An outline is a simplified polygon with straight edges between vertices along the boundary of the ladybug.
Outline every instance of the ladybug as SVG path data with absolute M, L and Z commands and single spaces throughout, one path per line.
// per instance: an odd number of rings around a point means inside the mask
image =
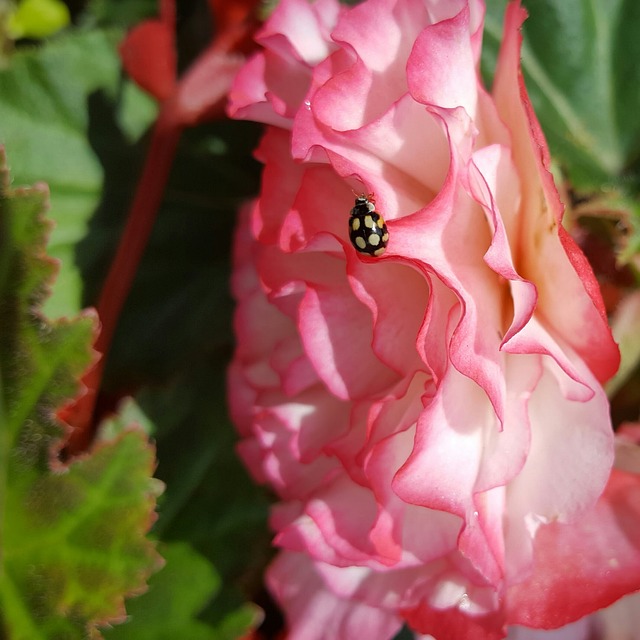
M 375 210 L 375 201 L 372 194 L 368 196 L 362 195 L 355 198 L 355 204 L 350 213 L 349 226 L 349 235 L 351 243 L 358 252 L 377 257 L 383 254 L 388 242 L 389 236 L 386 224 L 381 214 Z

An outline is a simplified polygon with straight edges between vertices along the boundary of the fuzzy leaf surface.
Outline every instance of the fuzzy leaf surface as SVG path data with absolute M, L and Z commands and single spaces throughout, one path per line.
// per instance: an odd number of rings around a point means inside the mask
M 158 484 L 151 476 L 155 463 L 154 451 L 140 429 L 129 428 L 110 440 L 99 442 L 91 453 L 64 466 L 55 456 L 65 432 L 54 414 L 78 392 L 78 378 L 92 358 L 90 347 L 95 330 L 91 315 L 51 322 L 41 312 L 57 264 L 45 254 L 49 225 L 44 216 L 48 196 L 46 186 L 11 189 L 3 152 L 0 148 L 0 549 L 0 631 L 13 640 L 99 637 L 95 626 L 109 620 L 122 618 L 124 596 L 144 589 L 147 577 L 159 565 L 159 558 L 146 533 L 152 523 Z

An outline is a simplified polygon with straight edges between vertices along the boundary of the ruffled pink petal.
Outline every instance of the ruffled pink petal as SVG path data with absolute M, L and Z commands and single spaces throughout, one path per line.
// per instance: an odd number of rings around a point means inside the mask
M 292 551 L 304 551 L 315 560 L 329 563 L 334 566 L 347 567 L 355 565 L 366 566 L 376 565 L 378 561 L 368 535 L 376 515 L 376 504 L 370 491 L 354 483 L 346 475 L 342 475 L 318 491 L 306 504 L 303 515 L 290 525 L 279 532 L 274 543 Z
M 229 93 L 228 113 L 233 117 L 258 121 L 287 129 L 291 127 L 293 118 L 303 99 L 311 81 L 311 70 L 314 64 L 325 58 L 333 47 L 328 38 L 329 32 L 339 16 L 340 6 L 335 0 L 319 0 L 313 4 L 300 0 L 291 0 L 277 6 L 270 19 L 255 38 L 266 49 L 252 57 L 237 75 Z
M 349 600 L 335 595 L 335 592 L 327 587 L 309 559 L 302 554 L 288 553 L 281 553 L 270 567 L 267 578 L 270 587 L 279 602 L 288 613 L 288 639 L 295 640 L 350 640 L 361 637 L 371 640 L 390 640 L 400 630 L 401 622 L 397 615 L 389 611 L 354 600 Z
M 269 126 L 256 152 L 256 157 L 265 164 L 265 168 L 260 198 L 254 210 L 252 221 L 252 232 L 256 239 L 266 244 L 277 244 L 283 223 L 288 214 L 299 187 L 299 183 L 305 171 L 304 167 L 292 161 L 290 152 L 291 142 L 290 135 L 285 131 Z
M 520 203 L 519 180 L 511 159 L 510 150 L 498 145 L 490 145 L 473 154 L 469 178 L 472 196 L 483 206 L 493 231 L 493 238 L 491 244 L 484 257 L 485 262 L 498 274 L 509 281 L 509 289 L 504 288 L 503 295 L 505 299 L 502 303 L 506 331 L 503 339 L 505 344 L 525 326 L 532 316 L 537 302 L 537 292 L 535 286 L 521 277 L 516 271 L 512 246 L 518 247 L 517 234 L 517 213 Z M 507 302 L 510 296 L 512 305 Z M 510 327 L 506 326 L 510 320 Z
M 406 96 L 389 105 L 385 113 L 369 124 L 358 129 L 340 132 L 322 125 L 316 115 L 316 103 L 313 93 L 309 97 L 310 107 L 299 110 L 294 125 L 292 143 L 293 158 L 330 163 L 339 176 L 357 176 L 361 184 L 353 184 L 354 190 L 365 191 L 375 184 L 375 196 L 379 209 L 387 220 L 408 214 L 432 200 L 441 187 L 447 174 L 449 159 L 448 143 L 439 121 Z M 347 211 L 353 204 L 353 198 L 342 207 Z M 337 102 L 342 98 L 342 94 L 330 94 Z M 328 93 L 325 102 L 330 102 Z
M 293 397 L 308 390 L 317 385 L 320 381 L 317 373 L 304 353 L 298 335 L 290 335 L 277 344 L 270 359 L 271 368 L 280 376 L 281 388 L 286 396 Z
M 502 617 L 500 613 L 492 613 L 476 616 L 467 615 L 462 609 L 429 609 L 421 608 L 417 610 L 402 612 L 409 625 L 435 638 L 449 639 L 482 640 L 502 640 L 505 636 Z
M 342 8 L 338 0 L 316 0 L 313 4 L 303 0 L 290 0 L 285 3 L 279 3 L 256 38 L 259 43 L 277 53 L 283 58 L 289 57 L 294 52 L 295 57 L 311 69 L 328 56 L 334 48 L 331 38 L 331 33 L 337 23 Z M 289 84 L 297 84 L 293 77 Z
M 314 288 L 308 289 L 301 304 L 299 318 L 305 350 L 327 387 L 338 397 L 344 399 L 376 395 L 388 388 L 396 381 L 397 375 L 376 358 L 370 347 L 372 339 L 372 322 L 370 312 L 356 299 L 347 287 L 335 288 L 330 291 Z
M 404 218 L 390 229 L 395 243 L 389 243 L 388 252 L 396 251 L 423 264 L 423 268 L 432 269 L 437 275 L 457 296 L 461 302 L 458 319 L 451 318 L 451 340 L 450 357 L 455 367 L 482 387 L 490 397 L 500 420 L 504 417 L 505 391 L 499 351 L 503 324 L 501 283 L 497 275 L 482 262 L 490 241 L 488 230 L 482 224 L 483 216 L 477 204 L 463 191 L 451 189 L 443 192 L 429 207 L 410 218 Z
M 612 376 L 619 364 L 619 352 L 611 336 L 598 284 L 586 259 L 561 224 L 563 209 L 550 172 L 548 148 L 528 98 L 520 70 L 520 50 L 522 37 L 518 31 L 527 13 L 514 1 L 507 8 L 505 19 L 505 38 L 502 45 L 494 82 L 494 94 L 498 111 L 512 133 L 514 159 L 522 181 L 520 267 L 522 277 L 535 283 L 538 289 L 538 310 L 545 320 L 587 363 L 600 382 Z
M 422 3 L 408 2 L 404 0 L 378 0 L 355 6 L 337 25 L 332 34 L 335 41 L 349 44 L 318 66 L 315 76 L 320 89 L 313 96 L 313 105 L 321 122 L 329 124 L 332 129 L 342 131 L 358 129 L 383 115 L 390 105 L 401 97 L 407 90 L 404 68 L 414 40 L 428 16 L 427 9 Z M 390 14 L 394 16 L 393 20 L 386 19 Z
M 640 476 L 619 471 L 614 469 L 604 492 L 596 506 L 581 515 L 580 520 L 567 524 L 557 522 L 541 527 L 535 539 L 533 572 L 527 580 L 510 588 L 507 594 L 507 609 L 509 622 L 523 626 L 548 629 L 562 626 L 610 604 L 625 594 L 640 589 Z
M 423 566 L 448 554 L 456 548 L 456 544 L 462 523 L 461 519 L 449 513 L 426 508 L 409 503 L 401 498 L 393 488 L 393 477 L 396 470 L 400 468 L 413 446 L 415 430 L 410 429 L 384 440 L 376 446 L 368 457 L 366 463 L 366 473 L 376 497 L 378 512 L 370 537 L 382 562 L 387 561 L 389 565 L 399 568 L 407 566 Z M 429 532 L 428 536 L 423 535 L 425 531 Z
M 338 178 L 328 165 L 320 165 L 307 168 L 301 179 L 297 193 L 280 230 L 280 246 L 285 252 L 339 250 L 346 247 L 349 241 L 345 236 L 348 214 L 353 204 L 353 193 L 344 182 Z M 334 238 L 328 238 L 330 233 Z M 348 248 L 351 253 L 350 243 Z
M 445 109 L 464 108 L 469 118 L 474 119 L 476 112 L 478 79 L 476 73 L 473 49 L 470 38 L 470 13 L 466 2 L 457 15 L 424 28 L 415 40 L 407 65 L 407 75 L 409 90 L 416 101 L 426 105 L 437 106 Z
M 636 564 L 635 551 L 622 549 L 615 559 L 623 569 L 610 574 L 605 554 L 592 558 L 593 574 L 600 568 L 601 595 L 590 600 L 581 586 L 574 606 L 552 620 L 552 596 L 565 590 L 559 562 L 575 540 L 565 527 L 595 527 L 594 513 L 605 508 L 601 496 L 614 457 L 607 401 L 600 384 L 617 358 L 587 263 L 560 227 L 561 208 L 547 171 L 547 152 L 518 81 L 520 8 L 510 5 L 494 101 L 481 86 L 477 72 L 484 7 L 480 1 L 370 0 L 339 14 L 336 3 L 283 0 L 261 36 L 266 52 L 237 83 L 247 96 L 241 109 L 256 109 L 283 129 L 268 131 L 257 154 L 266 165 L 261 196 L 236 238 L 234 294 L 240 302 L 235 327 L 240 341 L 230 375 L 231 410 L 242 434 L 241 453 L 259 481 L 267 481 L 282 498 L 271 519 L 278 544 L 289 550 L 273 565 L 271 587 L 287 613 L 293 637 L 341 638 L 355 633 L 377 638 L 396 632 L 402 616 L 415 630 L 440 638 L 503 638 L 512 624 L 544 628 L 569 622 L 637 586 L 627 575 Z M 370 192 L 391 233 L 386 253 L 378 259 L 358 254 L 348 241 L 347 220 L 356 194 Z M 616 523 L 612 517 L 586 536 L 612 538 Z M 618 459 L 632 469 L 635 457 L 619 445 Z M 554 556 L 553 544 L 567 534 L 569 542 Z M 359 617 L 365 613 L 381 623 L 372 629 Z M 636 511 L 624 507 L 632 525 Z
M 301 465 L 297 449 L 298 441 L 293 426 L 295 418 L 294 413 L 304 414 L 304 408 L 290 407 L 287 423 L 283 424 L 280 418 L 266 411 L 254 420 L 252 437 L 239 443 L 237 450 L 249 468 L 261 470 L 255 472 L 260 482 L 268 481 L 281 497 L 288 500 L 306 499 L 321 487 L 336 472 L 336 461 L 323 456 L 315 457 Z
M 419 419 L 413 451 L 394 479 L 393 488 L 400 498 L 409 503 L 450 512 L 464 518 L 473 514 L 472 494 L 479 468 L 484 428 L 495 425 L 495 416 L 487 397 L 475 383 L 451 367 L 441 383 L 437 394 L 425 408 Z M 473 416 L 469 415 L 466 403 L 474 407 Z M 453 459 L 457 460 L 456 465 L 449 463 Z M 459 398 L 466 398 L 464 403 Z
M 267 66 L 274 66 L 281 71 L 286 68 L 289 73 L 300 70 L 297 63 L 290 64 L 264 51 L 253 55 L 237 74 L 228 95 L 229 102 L 227 109 L 229 115 L 234 118 L 252 120 L 275 126 L 283 129 L 290 128 L 291 120 L 287 115 L 287 104 L 284 99 L 270 91 L 265 80 Z M 309 80 L 308 69 L 306 75 Z
M 354 256 L 348 263 L 349 282 L 355 294 L 371 311 L 373 322 L 373 338 L 371 347 L 381 360 L 394 370 L 406 376 L 410 376 L 423 367 L 416 350 L 416 344 L 430 295 L 428 283 L 420 273 L 409 267 L 395 263 L 366 264 Z
M 303 464 L 311 462 L 317 458 L 326 455 L 326 449 L 337 439 L 343 436 L 348 429 L 350 416 L 350 405 L 335 398 L 327 398 L 326 393 L 319 385 L 298 395 L 295 399 L 288 402 L 281 400 L 280 403 L 270 408 L 271 413 L 279 419 L 289 432 L 292 443 L 293 459 Z
M 545 369 L 528 402 L 528 410 L 531 423 L 531 444 L 525 464 L 521 472 L 509 485 L 507 511 L 508 524 L 507 539 L 509 578 L 512 582 L 521 580 L 536 559 L 532 557 L 532 541 L 540 525 L 557 520 L 565 521 L 584 517 L 604 489 L 613 462 L 613 438 L 607 412 L 608 404 L 603 391 L 592 378 L 594 395 L 588 402 L 566 400 L 546 360 L 542 360 Z M 586 379 L 590 375 L 584 364 L 581 364 Z M 590 469 L 586 475 L 583 469 Z

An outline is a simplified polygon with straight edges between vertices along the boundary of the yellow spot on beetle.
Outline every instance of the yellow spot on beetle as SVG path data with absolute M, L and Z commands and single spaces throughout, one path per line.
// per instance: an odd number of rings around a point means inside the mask
M 361 249 L 365 249 L 366 248 L 366 244 L 365 240 L 361 237 L 356 237 L 355 240 L 356 245 Z
M 355 232 L 356 231 L 360 228 L 360 222 L 359 218 L 353 218 L 352 223 L 352 228 Z
M 379 236 L 375 234 L 371 234 L 368 238 L 369 245 L 376 246 L 380 243 L 380 236 Z
M 367 215 L 364 219 L 364 223 L 365 227 L 372 228 L 374 227 L 374 224 L 372 216 Z

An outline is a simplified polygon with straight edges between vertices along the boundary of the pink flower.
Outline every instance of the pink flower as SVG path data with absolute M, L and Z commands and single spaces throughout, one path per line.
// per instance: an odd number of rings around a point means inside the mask
M 564 626 L 640 587 L 640 544 L 622 524 L 638 526 L 640 491 L 636 474 L 612 469 L 614 446 L 608 403 L 601 386 L 618 368 L 619 354 L 609 330 L 599 290 L 589 265 L 561 224 L 562 206 L 548 170 L 548 150 L 520 80 L 520 27 L 525 14 L 516 1 L 507 9 L 504 40 L 491 96 L 477 75 L 484 14 L 482 0 L 370 0 L 349 9 L 332 0 L 283 0 L 257 37 L 264 50 L 245 65 L 232 88 L 230 113 L 269 124 L 256 156 L 265 164 L 261 195 L 244 213 L 237 233 L 233 287 L 238 304 L 235 322 L 238 346 L 229 376 L 230 405 L 241 436 L 240 452 L 254 478 L 271 486 L 280 498 L 271 520 L 281 552 L 269 570 L 268 584 L 287 615 L 290 639 L 390 639 L 403 624 L 442 640 L 503 638 L 509 625 L 546 629 Z M 355 195 L 373 193 L 390 235 L 386 252 L 377 258 L 360 253 L 349 243 L 349 215 Z

